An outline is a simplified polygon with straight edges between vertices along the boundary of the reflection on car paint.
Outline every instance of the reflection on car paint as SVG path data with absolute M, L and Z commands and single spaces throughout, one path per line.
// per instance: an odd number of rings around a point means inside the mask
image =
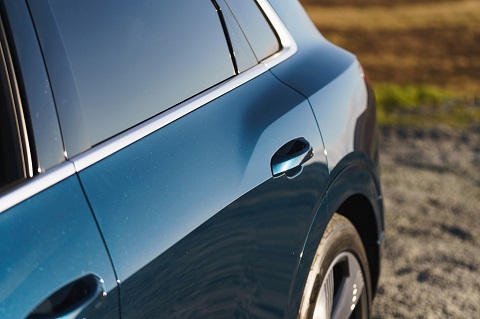
M 126 298 L 121 300 L 127 310 L 124 314 L 125 318 L 144 317 L 163 317 L 176 316 L 192 318 L 217 317 L 225 318 L 240 317 L 272 318 L 283 316 L 285 306 L 288 302 L 291 281 L 295 274 L 305 240 L 304 236 L 315 213 L 321 198 L 317 191 L 322 186 L 317 176 L 327 176 L 327 165 L 318 163 L 306 166 L 303 173 L 295 179 L 290 180 L 285 177 L 270 180 L 240 198 L 221 211 L 185 237 L 134 275 L 121 284 L 125 296 L 158 296 L 147 301 L 139 298 Z

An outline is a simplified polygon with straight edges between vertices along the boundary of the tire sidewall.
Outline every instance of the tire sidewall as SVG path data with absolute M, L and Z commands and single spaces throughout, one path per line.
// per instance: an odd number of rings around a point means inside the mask
M 354 255 L 358 261 L 362 270 L 365 283 L 365 289 L 367 300 L 367 317 L 371 318 L 371 280 L 367 257 L 361 239 L 352 223 L 347 219 L 339 214 L 335 213 L 327 226 L 316 252 L 307 280 L 302 299 L 302 303 L 298 318 L 311 318 L 315 305 L 316 297 L 320 288 L 331 265 L 337 256 L 344 252 L 348 252 Z

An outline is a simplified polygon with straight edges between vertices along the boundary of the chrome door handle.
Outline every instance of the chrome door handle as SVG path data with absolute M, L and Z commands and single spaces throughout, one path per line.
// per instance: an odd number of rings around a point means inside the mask
M 272 158 L 271 163 L 272 175 L 276 178 L 285 174 L 288 178 L 294 178 L 300 174 L 303 169 L 303 164 L 312 158 L 314 154 L 313 149 L 308 141 L 302 137 L 288 142 L 279 149 Z

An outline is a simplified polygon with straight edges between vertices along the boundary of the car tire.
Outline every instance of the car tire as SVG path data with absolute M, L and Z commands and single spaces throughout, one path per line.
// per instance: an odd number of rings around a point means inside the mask
M 335 213 L 327 226 L 317 250 L 309 272 L 303 295 L 298 317 L 302 318 L 370 318 L 371 308 L 371 283 L 367 257 L 360 237 L 354 226 L 347 218 Z

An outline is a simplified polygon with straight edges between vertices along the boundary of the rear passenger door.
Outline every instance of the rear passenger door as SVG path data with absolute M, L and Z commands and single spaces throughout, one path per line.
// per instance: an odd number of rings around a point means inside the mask
M 73 318 L 77 316 L 83 318 L 120 318 L 119 298 L 114 270 L 103 240 L 82 189 L 73 164 L 63 160 L 63 149 L 55 147 L 55 141 L 45 137 L 57 136 L 61 145 L 58 122 L 42 59 L 28 10 L 24 3 L 16 1 L 12 11 L 11 3 L 3 3 L 0 22 L 0 221 L 0 318 Z M 35 92 L 26 89 L 32 81 L 41 92 L 37 99 L 29 99 Z M 26 56 L 21 48 L 28 48 Z M 46 149 L 42 148 L 43 144 L 51 146 Z M 47 117 L 53 113 L 54 118 Z M 40 123 L 41 129 L 36 131 Z
M 107 245 L 120 283 L 122 318 L 205 317 L 277 317 L 283 315 L 310 222 L 320 205 L 328 173 L 321 138 L 309 104 L 303 97 L 276 79 L 268 70 L 269 65 L 282 62 L 295 51 L 285 30 L 273 30 L 255 1 L 233 2 L 202 0 L 165 1 L 61 0 L 29 1 L 50 74 L 69 159 L 73 162 Z M 287 171 L 281 167 L 289 156 L 299 162 Z M 255 28 L 245 28 L 240 17 L 249 17 Z

